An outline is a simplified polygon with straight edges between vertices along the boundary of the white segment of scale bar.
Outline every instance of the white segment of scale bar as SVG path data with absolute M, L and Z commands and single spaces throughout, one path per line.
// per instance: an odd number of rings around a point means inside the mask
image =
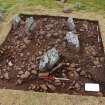
M 89 91 L 98 92 L 100 91 L 100 87 L 99 84 L 95 83 L 85 83 L 85 91 Z

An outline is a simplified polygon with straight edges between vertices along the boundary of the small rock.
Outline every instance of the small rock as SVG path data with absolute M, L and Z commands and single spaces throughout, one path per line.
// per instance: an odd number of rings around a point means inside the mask
M 20 53 L 20 56 L 23 57 L 25 55 L 22 53 Z
M 49 72 L 44 72 L 46 73 L 39 73 L 38 77 L 39 76 L 40 77 L 44 77 L 49 76 Z
M 8 64 L 9 66 L 13 66 L 13 64 L 10 60 Z
M 41 51 L 38 52 L 40 56 L 41 55 L 44 53 Z
M 55 80 L 55 86 L 58 86 L 62 84 L 60 80 Z
M 47 91 L 48 88 L 47 87 L 45 84 L 41 84 L 40 87 L 45 91 Z
M 8 80 L 9 78 L 10 80 L 9 75 L 7 71 L 5 74 L 4 72 L 4 78 Z
M 30 76 L 30 72 L 28 71 L 25 72 L 25 73 L 21 75 L 21 78 L 24 79 L 29 77 Z
M 49 86 L 47 87 L 53 91 L 57 90 L 56 89 L 56 87 L 54 85 L 50 84 L 46 85 Z
M 69 7 L 67 7 L 63 9 L 63 12 L 66 13 L 72 13 L 72 9 Z
M 75 68 L 77 66 L 75 65 L 77 64 L 74 63 L 70 64 L 71 69 L 72 68 Z
M 29 88 L 29 90 L 33 90 L 36 89 L 37 86 L 33 84 L 31 84 Z
M 49 32 L 46 36 L 48 38 L 50 38 L 52 36 Z
M 35 75 L 37 74 L 37 71 L 36 70 L 32 70 L 31 73 Z
M 21 85 L 22 84 L 22 80 L 20 79 L 18 79 L 16 83 L 16 85 Z
M 1 74 L 0 79 L 3 79 L 3 76 Z
M 80 2 L 76 2 L 74 6 L 75 8 L 80 9 L 81 7 L 81 3 Z
M 100 62 L 97 60 L 95 60 L 93 61 L 94 65 L 100 65 Z
M 81 71 L 80 74 L 80 76 L 85 76 L 86 74 L 86 72 L 85 71 Z
M 53 35 L 54 37 L 58 37 L 58 33 L 54 33 Z
M 76 83 L 75 86 L 76 90 L 80 90 L 81 87 L 79 83 Z
M 30 56 L 30 52 L 27 52 L 26 55 L 29 56 Z
M 70 63 L 66 63 L 66 66 L 70 66 Z
M 81 71 L 81 68 L 77 68 L 76 71 L 79 72 Z
M 18 74 L 20 75 L 24 73 L 23 71 L 19 71 Z
M 26 37 L 23 39 L 25 44 L 29 44 L 30 42 L 30 40 Z

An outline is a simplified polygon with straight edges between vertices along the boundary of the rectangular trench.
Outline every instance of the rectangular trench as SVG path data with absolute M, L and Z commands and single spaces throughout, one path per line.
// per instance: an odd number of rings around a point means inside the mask
M 105 63 L 104 50 L 101 35 L 98 21 L 89 20 L 83 19 L 79 19 L 75 18 L 73 19 L 76 26 L 76 33 L 78 36 L 80 44 L 80 48 L 79 52 L 75 54 L 72 49 L 70 49 L 66 46 L 65 45 L 64 38 L 66 34 L 69 30 L 66 24 L 68 18 L 66 17 L 55 16 L 27 15 L 21 14 L 20 17 L 21 17 L 21 21 L 18 27 L 14 29 L 12 26 L 12 28 L 3 44 L 0 47 L 0 87 L 1 89 L 6 88 L 6 89 L 27 90 L 32 90 L 36 92 L 62 93 L 77 95 L 84 95 L 101 96 L 105 96 Z M 53 76 L 60 78 L 68 78 L 69 80 L 70 81 L 54 80 L 47 80 L 37 77 L 42 74 L 38 72 L 39 57 L 41 56 L 54 46 L 57 50 L 58 50 L 60 55 L 60 58 L 59 62 L 54 66 L 56 66 L 63 63 L 64 65 L 59 68 L 57 68 L 59 69 L 50 75 Z M 30 33 L 26 33 L 25 28 L 25 22 L 28 17 L 34 17 L 35 20 L 37 24 L 37 28 L 33 30 L 34 31 Z M 85 83 L 98 83 L 100 86 L 100 92 L 86 92 L 85 89 Z M 47 73 L 49 72 L 48 70 Z

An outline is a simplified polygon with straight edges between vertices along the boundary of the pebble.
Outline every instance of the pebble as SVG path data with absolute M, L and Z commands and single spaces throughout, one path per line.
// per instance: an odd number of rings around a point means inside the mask
M 72 13 L 72 9 L 69 7 L 65 7 L 63 10 L 64 13 Z
M 8 64 L 9 66 L 13 66 L 13 64 L 10 60 Z
M 49 72 L 44 72 L 46 73 L 39 73 L 39 77 L 42 77 L 49 76 Z
M 74 64 L 73 62 L 70 66 L 71 68 L 75 68 L 76 66 L 75 62 Z
M 48 38 L 50 38 L 52 36 L 49 32 L 46 36 Z
M 41 84 L 40 87 L 45 91 L 47 91 L 48 88 L 47 87 L 45 84 Z
M 23 39 L 25 44 L 29 44 L 30 42 L 30 40 L 26 37 Z
M 18 74 L 20 75 L 24 73 L 23 71 L 19 71 Z
M 38 52 L 40 56 L 41 55 L 44 53 L 41 51 Z
M 57 90 L 56 89 L 56 87 L 54 85 L 50 84 L 46 85 L 49 86 L 47 87 L 53 91 Z
M 62 84 L 60 80 L 55 80 L 55 86 L 60 86 Z
M 70 66 L 70 63 L 66 63 L 66 66 Z
M 4 78 L 8 80 L 10 79 L 9 76 L 8 72 L 7 72 L 5 73 L 4 74 Z
M 30 76 L 30 72 L 28 71 L 27 71 L 19 77 L 23 78 L 22 79 L 28 78 Z
M 37 74 L 37 71 L 36 70 L 32 70 L 31 73 L 35 75 Z
M 53 33 L 54 38 L 55 37 L 58 37 L 58 33 Z
M 22 80 L 20 79 L 18 79 L 16 83 L 16 85 L 21 85 L 22 84 Z
M 75 86 L 76 90 L 80 90 L 80 86 L 81 87 L 79 83 L 76 83 Z
M 81 68 L 77 68 L 76 71 L 79 72 L 81 71 Z
M 80 74 L 80 76 L 85 76 L 86 74 L 86 72 L 85 71 L 81 71 Z

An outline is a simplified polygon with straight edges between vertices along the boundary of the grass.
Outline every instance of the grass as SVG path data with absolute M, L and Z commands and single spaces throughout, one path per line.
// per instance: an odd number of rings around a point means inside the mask
M 68 6 L 75 10 L 77 9 L 74 8 L 74 4 L 77 2 L 80 2 L 81 4 L 81 8 L 78 10 L 87 11 L 95 11 L 93 12 L 100 11 L 105 12 L 105 0 L 68 0 L 68 1 L 65 5 L 61 6 L 55 1 L 57 0 L 0 0 L 0 6 L 1 10 L 2 8 L 8 12 L 12 11 L 13 10 L 14 10 L 21 5 L 24 7 L 24 6 L 28 7 L 33 6 L 42 6 L 47 8 L 56 9 L 60 9 L 64 7 L 64 6 Z

